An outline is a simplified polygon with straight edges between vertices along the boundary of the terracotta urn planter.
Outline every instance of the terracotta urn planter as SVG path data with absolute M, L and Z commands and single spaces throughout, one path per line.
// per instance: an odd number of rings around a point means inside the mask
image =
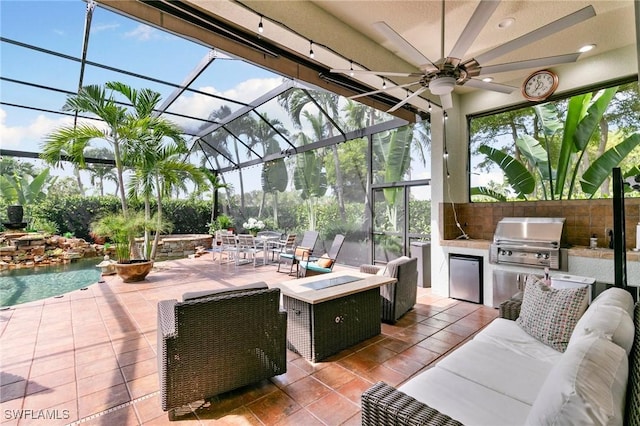
M 139 261 L 137 262 L 133 261 L 130 263 L 116 263 L 115 268 L 118 275 L 122 280 L 122 281 L 126 283 L 143 281 L 152 269 L 153 265 L 153 261 Z

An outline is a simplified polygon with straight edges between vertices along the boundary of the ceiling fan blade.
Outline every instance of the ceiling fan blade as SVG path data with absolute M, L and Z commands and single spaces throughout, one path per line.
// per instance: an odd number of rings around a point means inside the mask
M 448 94 L 440 95 L 440 98 L 441 104 L 443 110 L 447 110 L 453 108 L 453 104 L 452 95 L 451 93 L 446 93 Z
M 501 64 L 481 67 L 478 75 L 484 75 L 519 70 L 525 69 L 546 67 L 559 64 L 575 62 L 577 60 L 581 53 L 576 53 L 547 57 Z
M 409 87 L 420 83 L 417 81 L 415 82 L 409 83 L 401 85 L 395 85 L 386 87 L 388 88 L 363 93 L 348 97 L 348 99 L 354 99 L 379 93 L 387 92 L 387 91 L 398 88 L 402 88 Z
M 390 113 L 395 111 L 408 102 L 419 95 L 423 92 L 427 90 L 427 87 L 421 87 L 408 96 L 400 102 L 395 105 L 386 112 Z
M 453 58 L 462 59 L 478 35 L 500 3 L 500 0 L 482 0 L 477 7 L 448 56 Z
M 331 69 L 330 72 L 335 73 L 351 74 L 370 75 L 384 76 L 395 77 L 421 77 L 424 75 L 421 73 L 403 73 L 397 72 L 375 71 L 364 70 L 350 69 Z
M 409 58 L 410 62 L 422 69 L 437 69 L 433 62 L 426 57 L 387 24 L 383 21 L 378 21 L 373 24 L 374 28 L 395 46 L 400 50 L 400 52 Z
M 511 41 L 503 44 L 478 56 L 474 59 L 480 64 L 483 64 L 508 53 L 556 33 L 586 20 L 596 15 L 594 8 L 590 5 L 578 11 L 550 23 Z
M 469 79 L 462 85 L 472 87 L 480 89 L 493 91 L 502 93 L 509 94 L 516 90 L 516 87 L 490 82 L 486 82 L 481 80 L 473 79 Z

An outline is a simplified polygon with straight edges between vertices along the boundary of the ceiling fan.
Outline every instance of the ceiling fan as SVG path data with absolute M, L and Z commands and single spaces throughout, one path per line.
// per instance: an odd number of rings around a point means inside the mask
M 442 22 L 441 59 L 434 62 L 426 57 L 383 21 L 375 22 L 374 27 L 379 32 L 416 65 L 419 71 L 406 73 L 349 69 L 331 69 L 331 72 L 351 75 L 360 74 L 369 74 L 385 77 L 415 77 L 419 80 L 405 84 L 392 86 L 349 97 L 354 98 L 375 94 L 396 88 L 404 88 L 416 85 L 421 86 L 410 95 L 392 107 L 388 112 L 392 112 L 427 90 L 439 96 L 444 110 L 452 108 L 452 98 L 451 93 L 456 85 L 460 86 L 464 85 L 480 89 L 506 93 L 512 93 L 517 88 L 510 86 L 476 79 L 477 76 L 531 68 L 544 67 L 565 63 L 575 62 L 581 53 L 574 53 L 494 65 L 482 66 L 483 64 L 584 21 L 596 15 L 594 7 L 588 6 L 481 54 L 474 58 L 463 61 L 463 57 L 498 6 L 501 0 L 481 0 L 448 56 L 444 57 L 444 24 L 445 12 L 442 0 Z

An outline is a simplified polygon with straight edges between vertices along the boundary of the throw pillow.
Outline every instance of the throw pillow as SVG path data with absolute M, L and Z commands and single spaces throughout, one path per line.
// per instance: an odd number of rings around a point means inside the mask
M 610 341 L 592 336 L 571 345 L 551 370 L 540 389 L 524 424 L 533 425 L 622 425 L 627 381 L 629 372 L 628 359 L 624 350 Z
M 587 307 L 588 299 L 588 287 L 557 289 L 548 286 L 541 281 L 536 281 L 525 286 L 524 295 L 519 318 L 515 321 L 525 332 L 545 344 L 561 352 L 565 351 L 575 326 Z
M 333 262 L 329 255 L 325 253 L 316 261 L 317 265 L 323 268 L 330 268 Z
M 303 256 L 307 257 L 309 255 L 310 249 L 305 247 L 297 247 L 295 250 L 295 257 L 300 258 L 304 257 Z

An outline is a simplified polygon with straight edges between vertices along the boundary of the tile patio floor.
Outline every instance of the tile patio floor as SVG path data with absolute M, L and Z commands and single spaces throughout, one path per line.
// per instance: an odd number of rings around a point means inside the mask
M 418 304 L 395 325 L 383 324 L 381 334 L 318 363 L 312 363 L 289 351 L 287 374 L 213 398 L 201 407 L 173 422 L 160 408 L 156 358 L 156 303 L 163 299 L 180 298 L 183 292 L 242 285 L 258 281 L 269 283 L 289 279 L 272 265 L 258 266 L 213 263 L 209 254 L 197 259 L 185 259 L 158 263 L 146 282 L 134 284 L 123 284 L 118 277 L 106 277 L 106 281 L 67 294 L 63 297 L 22 304 L 0 312 L 0 423 L 10 425 L 97 424 L 104 425 L 213 424 L 252 425 L 360 425 L 359 397 L 361 393 L 376 381 L 382 380 L 392 385 L 399 385 L 431 364 L 498 316 L 495 309 L 431 295 L 430 289 L 418 288 Z

